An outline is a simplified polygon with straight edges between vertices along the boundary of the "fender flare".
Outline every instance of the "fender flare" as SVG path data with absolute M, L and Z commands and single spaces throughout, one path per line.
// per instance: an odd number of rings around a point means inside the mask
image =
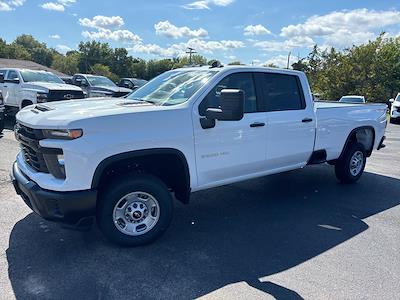
M 185 155 L 179 150 L 172 148 L 154 148 L 152 149 L 148 149 L 131 151 L 113 155 L 101 161 L 97 167 L 94 173 L 91 185 L 91 189 L 97 189 L 104 171 L 110 166 L 116 162 L 128 159 L 133 159 L 146 156 L 165 154 L 169 155 L 173 155 L 178 157 L 184 169 L 184 177 L 181 182 L 184 184 L 185 188 L 184 194 L 188 197 L 190 193 L 190 176 L 189 167 Z
M 370 151 L 366 149 L 368 156 L 370 156 L 374 148 L 375 142 L 375 129 L 373 126 L 369 125 L 370 126 L 361 126 L 353 129 L 349 134 L 344 145 L 340 155 L 338 159 L 341 159 L 343 156 L 347 147 L 351 140 L 351 139 L 355 133 L 359 130 L 364 129 L 371 129 L 373 134 L 372 148 Z

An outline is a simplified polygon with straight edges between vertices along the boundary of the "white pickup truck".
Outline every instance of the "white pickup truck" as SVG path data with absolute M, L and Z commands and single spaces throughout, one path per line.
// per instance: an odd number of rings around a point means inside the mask
M 79 99 L 84 98 L 84 94 L 81 88 L 73 85 L 66 84 L 57 76 L 51 72 L 13 68 L 2 68 L 0 71 L 0 91 L 3 95 L 5 105 L 7 109 L 8 113 L 16 112 L 21 109 L 31 104 L 62 100 Z
M 173 197 L 188 204 L 190 193 L 248 179 L 301 168 L 307 165 L 327 162 L 334 165 L 337 177 L 342 183 L 354 183 L 362 175 L 367 158 L 373 150 L 383 148 L 387 106 L 379 104 L 314 103 L 305 74 L 297 71 L 234 66 L 217 68 L 202 67 L 177 69 L 163 73 L 124 99 L 98 99 L 39 104 L 28 107 L 18 113 L 15 135 L 23 148 L 18 155 L 11 174 L 16 191 L 33 210 L 44 218 L 77 228 L 89 227 L 95 217 L 102 232 L 111 240 L 122 245 L 139 245 L 153 241 L 165 231 L 171 221 L 173 210 Z

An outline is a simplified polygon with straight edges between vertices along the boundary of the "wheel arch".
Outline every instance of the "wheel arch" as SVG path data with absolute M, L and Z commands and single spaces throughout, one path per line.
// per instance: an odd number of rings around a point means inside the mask
M 362 144 L 367 152 L 367 154 L 368 158 L 372 153 L 374 147 L 375 141 L 375 130 L 373 126 L 362 126 L 356 128 L 351 131 L 347 138 L 342 150 L 339 158 L 342 158 L 344 154 L 346 149 L 351 142 L 356 141 Z
M 91 185 L 92 189 L 98 189 L 110 173 L 112 174 L 116 168 L 123 168 L 125 172 L 149 172 L 157 176 L 166 183 L 168 187 L 173 189 L 177 199 L 184 203 L 188 203 L 190 194 L 190 175 L 189 168 L 186 157 L 180 150 L 172 148 L 155 148 L 151 149 L 138 150 L 116 154 L 102 160 L 95 170 Z
M 32 100 L 28 99 L 23 99 L 21 102 L 20 109 L 21 109 L 29 105 L 35 104 L 34 103 Z

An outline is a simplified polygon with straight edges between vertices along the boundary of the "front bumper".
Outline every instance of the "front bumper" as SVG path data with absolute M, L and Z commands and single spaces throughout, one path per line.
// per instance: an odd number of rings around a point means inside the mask
M 61 223 L 65 227 L 73 229 L 86 229 L 92 225 L 96 210 L 97 190 L 92 190 L 65 192 L 56 192 L 43 189 L 37 184 L 29 179 L 21 172 L 16 163 L 14 163 L 11 174 L 12 181 L 17 194 L 21 196 L 25 203 L 36 213 L 47 220 Z

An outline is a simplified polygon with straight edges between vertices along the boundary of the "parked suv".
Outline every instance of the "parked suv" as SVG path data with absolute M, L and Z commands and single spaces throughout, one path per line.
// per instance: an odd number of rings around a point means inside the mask
M 132 90 L 124 87 L 119 87 L 113 82 L 108 78 L 104 76 L 91 75 L 87 74 L 75 74 L 72 78 L 72 82 L 73 84 L 82 88 L 88 97 L 122 97 L 132 92 Z
M 63 100 L 78 99 L 85 98 L 82 89 L 73 85 L 66 84 L 57 76 L 51 72 L 31 70 L 27 69 L 8 68 L 6 69 L 0 69 L 0 90 L 3 95 L 5 105 L 7 109 L 17 111 L 31 104 L 55 101 Z
M 395 99 L 391 99 L 390 101 L 391 103 L 390 118 L 390 122 L 393 123 L 400 120 L 400 92 Z

